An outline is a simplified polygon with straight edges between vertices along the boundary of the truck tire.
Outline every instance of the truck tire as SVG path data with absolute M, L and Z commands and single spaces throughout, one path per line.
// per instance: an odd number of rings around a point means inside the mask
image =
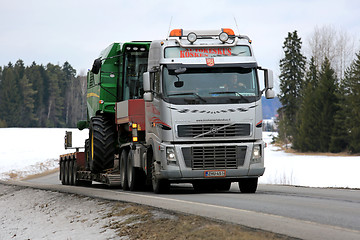
M 71 175 L 70 173 L 71 181 L 71 185 L 77 186 L 78 184 L 79 186 L 77 178 L 77 166 L 76 159 L 73 159 L 71 165 Z
M 69 179 L 70 181 L 69 174 L 69 160 L 66 160 L 64 163 L 64 185 L 69 185 Z
M 241 192 L 242 193 L 255 193 L 257 189 L 258 182 L 258 178 L 245 178 L 240 180 L 239 179 L 238 185 Z
M 121 185 L 124 191 L 125 190 L 129 190 L 128 186 L 127 171 L 127 166 L 128 154 L 128 150 L 125 148 L 124 148 L 121 153 L 120 160 L 120 164 L 119 162 L 120 168 L 120 179 Z
M 103 171 L 114 167 L 114 158 L 116 138 L 116 131 L 113 119 L 102 116 L 96 116 L 91 119 L 90 126 L 89 158 L 90 166 L 90 170 L 94 173 L 99 173 Z
M 144 175 L 139 168 L 135 167 L 134 168 L 134 163 L 133 152 L 131 149 L 128 154 L 127 167 L 127 172 L 128 186 L 131 192 L 132 191 L 140 190 L 144 187 L 145 183 L 145 177 Z
M 155 170 L 155 166 L 156 162 L 155 161 L 154 156 L 152 156 L 153 157 L 152 172 L 152 180 L 153 192 L 157 194 L 159 194 L 168 193 L 170 189 L 170 182 L 166 179 L 160 179 L 156 177 Z
M 60 165 L 60 169 L 61 181 L 62 185 L 65 185 L 65 161 L 63 160 L 61 160 Z

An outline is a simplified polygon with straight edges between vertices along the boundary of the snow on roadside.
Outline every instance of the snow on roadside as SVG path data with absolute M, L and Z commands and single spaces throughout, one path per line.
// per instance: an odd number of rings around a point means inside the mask
M 259 183 L 270 184 L 280 184 L 315 187 L 329 187 L 352 188 L 360 188 L 360 174 L 358 174 L 358 169 L 360 169 L 360 156 L 332 156 L 310 155 L 298 155 L 284 152 L 277 147 L 271 144 L 272 136 L 277 133 L 263 132 L 263 139 L 268 145 L 265 151 L 265 174 L 259 179 Z
M 113 212 L 111 204 L 104 204 L 104 201 L 67 194 L 9 186 L 0 184 L 0 223 L 0 238 L 3 239 L 114 239 L 119 238 L 114 229 L 105 227 L 112 220 L 105 217 Z
M 259 178 L 259 183 L 266 184 L 281 184 L 316 187 L 339 187 L 360 188 L 360 174 L 357 173 L 360 168 L 360 156 L 324 156 L 296 155 L 282 151 L 271 143 L 273 133 L 264 132 L 263 137 L 268 146 L 265 150 L 265 175 Z M 80 131 L 75 129 L 14 128 L 0 128 L 0 179 L 3 180 L 9 179 L 12 174 L 21 177 L 34 174 L 53 169 L 58 167 L 58 158 L 60 154 L 69 153 L 75 150 L 64 150 L 64 139 L 65 131 L 73 131 L 73 146 L 83 146 L 88 134 L 87 130 Z
M 10 178 L 10 176 L 16 179 L 54 169 L 58 167 L 58 161 L 59 155 L 72 152 L 75 150 L 64 150 L 64 141 L 65 131 L 73 131 L 73 147 L 84 147 L 84 142 L 88 135 L 88 130 L 80 131 L 76 129 L 48 128 L 0 128 L 0 179 L 5 180 Z

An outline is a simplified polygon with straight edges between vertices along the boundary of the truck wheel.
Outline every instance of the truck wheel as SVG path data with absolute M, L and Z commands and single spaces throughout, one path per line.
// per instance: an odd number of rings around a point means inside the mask
M 63 160 L 61 160 L 60 165 L 60 169 L 61 181 L 62 185 L 65 185 L 65 161 Z
M 64 163 L 64 181 L 65 185 L 69 185 L 69 179 L 70 181 L 69 176 L 69 162 L 67 159 Z
M 89 148 L 90 170 L 94 173 L 99 173 L 103 171 L 114 167 L 114 158 L 116 138 L 116 131 L 113 119 L 102 116 L 92 117 L 90 124 L 90 137 Z
M 153 192 L 157 194 L 168 193 L 170 189 L 170 184 L 168 180 L 166 179 L 159 179 L 156 177 L 155 170 L 155 165 L 156 163 L 153 155 L 152 173 L 152 180 Z
M 145 183 L 145 177 L 141 170 L 136 167 L 134 167 L 134 157 L 133 152 L 134 151 L 130 150 L 128 155 L 127 168 L 127 172 L 128 186 L 131 191 L 140 190 L 144 187 Z
M 69 162 L 69 185 L 74 185 L 73 178 L 73 161 L 74 163 L 73 159 L 70 159 Z
M 257 189 L 258 182 L 258 178 L 245 178 L 238 181 L 239 188 L 241 192 L 242 193 L 255 193 Z
M 128 186 L 127 171 L 127 166 L 128 154 L 128 150 L 125 148 L 124 148 L 121 153 L 120 160 L 120 177 L 121 185 L 124 191 L 125 190 L 129 190 Z
M 77 175 L 77 166 L 76 159 L 74 159 L 73 161 L 72 159 L 71 175 L 70 174 L 71 178 L 71 185 L 75 185 L 76 186 L 80 184 L 78 184 Z

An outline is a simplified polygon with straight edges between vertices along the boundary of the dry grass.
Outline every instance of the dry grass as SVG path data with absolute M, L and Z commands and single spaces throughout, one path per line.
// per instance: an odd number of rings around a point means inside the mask
M 50 170 L 40 173 L 26 176 L 26 177 L 20 179 L 23 180 L 29 180 L 41 177 L 46 176 L 50 174 L 52 174 L 58 172 L 59 172 L 59 168 L 55 168 L 55 169 Z
M 117 204 L 109 217 L 111 219 L 108 227 L 115 229 L 119 237 L 127 236 L 131 239 L 150 239 L 154 240 L 163 239 L 169 240 L 174 239 L 192 239 L 196 240 L 205 239 L 210 240 L 214 239 L 245 240 L 254 240 L 265 239 L 269 240 L 282 239 L 294 239 L 289 237 L 261 230 L 248 228 L 243 226 L 220 222 L 202 217 L 182 214 L 178 213 L 165 213 L 162 217 L 154 216 L 155 209 L 149 207 L 132 204 L 124 206 L 123 204 Z M 125 215 L 127 218 L 123 219 Z M 118 217 L 119 221 L 116 220 Z
M 360 154 L 352 154 L 348 152 L 333 153 L 329 152 L 300 152 L 290 147 L 286 147 L 286 145 L 282 143 L 273 143 L 273 145 L 279 147 L 279 151 L 283 151 L 287 153 L 291 153 L 296 155 L 315 156 L 342 156 L 340 157 L 347 156 L 360 156 Z

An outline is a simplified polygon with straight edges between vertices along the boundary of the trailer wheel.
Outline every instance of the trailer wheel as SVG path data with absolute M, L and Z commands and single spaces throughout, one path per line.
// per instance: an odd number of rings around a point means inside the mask
M 75 185 L 76 186 L 80 184 L 78 184 L 77 175 L 77 166 L 76 159 L 73 159 L 71 165 L 71 175 L 70 173 L 71 181 L 71 185 Z
M 134 161 L 133 152 L 131 149 L 128 154 L 127 167 L 127 172 L 128 186 L 131 191 L 140 190 L 145 184 L 145 178 L 143 173 L 138 168 L 134 167 Z
M 60 169 L 61 181 L 62 185 L 65 185 L 65 161 L 63 160 L 61 160 L 60 165 Z
M 170 188 L 170 182 L 166 179 L 160 179 L 156 176 L 155 171 L 155 165 L 156 163 L 153 155 L 152 173 L 152 180 L 153 192 L 157 194 L 160 194 L 169 192 Z
M 112 119 L 105 116 L 98 116 L 92 118 L 90 124 L 89 156 L 90 170 L 94 173 L 98 173 L 102 172 L 106 169 L 113 168 L 114 166 L 114 156 L 116 144 L 116 131 L 115 126 Z
M 64 164 L 65 168 L 64 166 L 64 181 L 65 185 L 69 185 L 69 179 L 70 181 L 69 176 L 69 162 L 67 159 Z
M 125 190 L 129 190 L 128 185 L 127 172 L 127 168 L 128 150 L 125 148 L 124 148 L 121 153 L 120 160 L 120 179 L 121 185 L 124 191 Z
M 255 193 L 257 189 L 258 182 L 258 178 L 243 178 L 245 179 L 240 179 L 238 183 L 241 193 Z

